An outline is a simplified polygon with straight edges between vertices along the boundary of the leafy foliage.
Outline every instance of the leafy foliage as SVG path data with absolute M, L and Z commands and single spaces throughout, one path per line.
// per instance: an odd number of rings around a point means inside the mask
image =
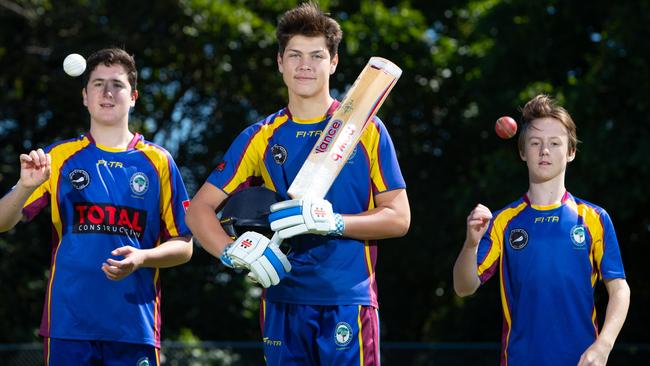
M 597 0 L 586 7 L 580 2 L 505 0 L 431 1 L 330 1 L 320 4 L 343 24 L 344 40 L 340 49 L 341 64 L 332 81 L 333 95 L 341 97 L 371 55 L 385 56 L 401 66 L 405 72 L 380 112 L 397 147 L 412 206 L 412 227 L 407 237 L 381 243 L 378 269 L 383 339 L 423 341 L 497 341 L 500 333 L 500 306 L 497 287 L 491 282 L 473 298 L 461 299 L 452 294 L 451 269 L 463 239 L 467 212 L 479 201 L 496 210 L 526 192 L 526 168 L 518 159 L 515 142 L 496 139 L 492 125 L 500 115 L 518 116 L 518 108 L 540 91 L 558 97 L 577 121 L 581 141 L 577 160 L 571 164 L 566 184 L 571 192 L 606 207 L 614 219 L 633 295 L 633 304 L 621 340 L 633 342 L 649 341 L 643 325 L 648 323 L 649 287 L 641 281 L 650 224 L 645 183 L 649 178 L 648 154 L 650 90 L 648 0 L 639 1 L 633 6 Z M 62 73 L 61 62 L 69 52 L 87 54 L 108 45 L 124 46 L 138 62 L 140 98 L 131 117 L 132 128 L 169 149 L 180 166 L 191 195 L 199 188 L 239 130 L 286 104 L 285 89 L 277 72 L 274 28 L 279 15 L 299 1 L 198 0 L 142 2 L 68 1 L 0 1 L 0 86 L 4 92 L 0 97 L 0 188 L 7 192 L 18 178 L 18 153 L 81 133 L 88 128 L 88 117 L 80 99 L 81 82 Z M 241 276 L 222 269 L 206 252 L 197 248 L 190 264 L 163 271 L 163 337 L 169 339 L 258 339 L 256 291 Z M 33 341 L 40 318 L 50 252 L 45 242 L 50 230 L 45 212 L 37 220 L 0 236 L 0 342 Z M 600 316 L 606 298 L 598 289 Z M 405 247 L 418 255 L 404 257 Z

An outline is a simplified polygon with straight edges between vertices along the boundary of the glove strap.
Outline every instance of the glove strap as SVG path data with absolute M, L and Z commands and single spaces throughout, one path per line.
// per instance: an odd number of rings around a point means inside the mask
M 224 249 L 219 259 L 224 265 L 230 268 L 234 268 L 235 267 L 230 256 L 227 254 L 228 250 L 233 244 L 234 243 L 229 243 Z
M 345 223 L 341 214 L 336 213 L 334 214 L 335 226 L 335 230 L 330 233 L 331 235 L 336 236 L 342 236 L 345 229 Z

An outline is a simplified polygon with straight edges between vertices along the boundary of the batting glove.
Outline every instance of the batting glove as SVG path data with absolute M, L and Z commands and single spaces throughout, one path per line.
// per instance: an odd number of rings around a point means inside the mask
M 242 268 L 250 271 L 248 276 L 261 285 L 266 288 L 279 283 L 287 274 L 291 269 L 291 265 L 285 255 L 281 252 L 277 243 L 273 242 L 264 236 L 255 232 L 249 231 L 238 237 L 236 241 L 228 245 L 220 258 L 223 264 L 232 268 Z
M 300 199 L 289 200 L 273 204 L 270 209 L 271 213 L 269 217 L 271 229 L 277 233 L 280 239 L 285 239 L 293 237 L 297 235 L 308 234 L 333 235 L 340 236 L 344 230 L 344 224 L 342 216 L 333 212 L 332 206 L 330 202 L 324 199 L 307 196 Z

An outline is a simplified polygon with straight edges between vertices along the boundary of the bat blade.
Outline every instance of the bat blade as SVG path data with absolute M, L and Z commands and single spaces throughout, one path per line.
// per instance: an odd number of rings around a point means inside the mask
M 324 197 L 357 144 L 366 125 L 375 115 L 402 73 L 401 69 L 390 61 L 379 57 L 372 57 L 360 74 L 332 116 L 288 190 L 288 195 L 293 198 L 300 198 L 308 194 L 320 198 Z

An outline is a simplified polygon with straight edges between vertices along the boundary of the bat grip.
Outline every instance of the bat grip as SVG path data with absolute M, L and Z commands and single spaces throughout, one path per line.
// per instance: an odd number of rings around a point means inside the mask
M 279 236 L 278 232 L 275 232 L 271 239 L 270 240 L 269 246 L 275 245 L 275 246 L 279 248 L 282 242 L 282 240 Z

